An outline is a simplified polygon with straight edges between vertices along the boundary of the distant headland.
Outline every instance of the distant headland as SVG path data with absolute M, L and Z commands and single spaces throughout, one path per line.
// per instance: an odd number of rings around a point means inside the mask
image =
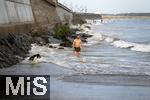
M 121 13 L 117 14 L 102 14 L 102 17 L 105 19 L 107 19 L 116 18 L 114 19 L 119 18 L 150 18 L 150 13 Z

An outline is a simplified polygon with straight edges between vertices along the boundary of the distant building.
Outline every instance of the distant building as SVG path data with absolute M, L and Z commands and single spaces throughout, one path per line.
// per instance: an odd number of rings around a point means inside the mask
M 69 23 L 67 24 L 72 24 L 73 15 L 71 10 L 65 6 L 60 3 L 58 3 L 57 8 L 56 6 L 58 16 L 59 16 L 62 23 L 64 24 Z

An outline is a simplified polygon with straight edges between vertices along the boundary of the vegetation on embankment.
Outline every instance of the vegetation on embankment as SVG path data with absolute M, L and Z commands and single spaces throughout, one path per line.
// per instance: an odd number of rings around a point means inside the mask
M 46 45 L 48 43 L 59 43 L 61 47 L 62 46 L 67 47 L 71 47 L 72 43 L 73 42 L 69 40 L 68 37 L 71 37 L 74 32 L 72 29 L 71 30 L 68 24 L 64 25 L 60 24 L 56 24 L 54 28 L 50 30 L 46 30 L 45 32 L 45 29 L 40 27 L 34 29 L 31 33 L 31 35 L 33 39 L 32 38 L 32 43 L 36 43 L 40 45 Z
M 74 32 L 72 31 L 68 25 L 59 25 L 59 24 L 55 26 L 54 29 L 54 35 L 53 33 L 54 38 L 61 40 L 63 43 L 61 43 L 61 46 L 67 47 L 71 47 L 72 43 L 68 38 L 69 37 L 71 37 Z

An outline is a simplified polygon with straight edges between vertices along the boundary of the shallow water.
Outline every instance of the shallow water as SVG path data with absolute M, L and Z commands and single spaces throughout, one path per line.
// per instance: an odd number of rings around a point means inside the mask
M 150 41 L 150 37 L 149 32 L 150 34 L 149 26 L 150 20 L 109 20 L 111 21 L 106 21 L 102 24 L 98 22 L 96 25 L 92 25 L 92 30 L 89 31 L 89 33 L 94 35 L 92 38 L 88 39 L 88 43 L 83 48 L 81 54 L 81 58 L 78 58 L 73 55 L 73 49 L 69 48 L 65 48 L 65 50 L 52 49 L 45 46 L 39 46 L 33 43 L 29 56 L 37 53 L 41 54 L 42 58 L 37 61 L 38 64 L 32 64 L 28 60 L 28 58 L 20 63 L 12 67 L 0 70 L 0 74 L 8 74 L 12 75 L 14 74 L 33 75 L 42 74 L 51 75 L 51 100 L 82 100 L 84 99 L 89 100 L 93 99 L 94 100 L 149 100 L 150 96 L 149 95 L 150 91 L 149 76 L 145 76 L 145 74 L 150 75 L 150 51 L 149 47 Z M 57 67 L 55 64 L 61 65 Z M 65 69 L 70 69 L 69 71 Z M 116 74 L 118 75 L 111 75 Z
M 77 73 L 88 74 L 120 74 L 141 75 L 146 75 L 144 74 L 150 75 L 150 44 L 150 20 L 148 19 L 142 20 L 132 19 L 128 20 L 127 19 L 123 20 L 114 20 L 104 21 L 104 23 L 100 23 L 94 24 L 92 26 L 92 30 L 89 30 L 88 33 L 93 35 L 93 37 L 88 39 L 88 44 L 85 44 L 85 45 L 82 50 L 81 57 L 82 58 L 78 58 L 73 55 L 73 50 L 69 48 L 65 48 L 65 50 L 63 50 L 51 49 L 45 46 L 39 46 L 35 44 L 33 44 L 32 49 L 30 52 L 31 55 L 36 54 L 38 53 L 42 55 L 42 58 L 38 61 L 41 62 L 52 62 L 66 68 L 73 70 Z

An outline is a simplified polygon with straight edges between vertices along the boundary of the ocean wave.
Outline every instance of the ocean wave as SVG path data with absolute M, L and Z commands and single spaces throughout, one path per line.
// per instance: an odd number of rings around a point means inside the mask
M 114 38 L 111 36 L 107 36 L 100 33 L 93 32 L 93 34 L 92 32 L 93 37 L 88 39 L 88 44 L 86 45 L 90 45 L 98 43 L 102 41 L 104 41 L 108 43 L 110 43 L 110 45 L 111 45 L 118 48 L 122 48 L 129 49 L 133 51 L 144 52 L 150 52 L 150 44 L 141 44 L 129 42 L 115 38 Z
M 107 37 L 105 39 L 106 42 L 111 43 L 115 40 L 113 39 L 115 38 Z
M 134 47 L 134 43 L 127 42 L 120 40 L 119 41 L 115 41 L 110 45 L 112 45 L 119 48 L 130 48 Z
M 93 45 L 99 43 L 100 43 L 100 41 L 104 40 L 103 36 L 101 34 L 97 33 L 89 33 L 90 35 L 94 35 L 92 37 L 87 39 L 88 43 L 84 45 Z
M 146 52 L 150 52 L 150 45 L 146 44 L 140 44 L 136 43 L 128 42 L 121 40 L 117 41 L 115 41 L 110 45 L 112 45 L 119 48 L 127 48 L 133 51 Z
M 144 44 L 134 43 L 127 41 L 122 40 L 118 38 L 119 39 L 112 37 L 118 33 L 104 34 L 106 33 L 101 34 L 101 33 L 94 32 L 91 30 L 89 31 L 87 32 L 88 31 L 84 31 L 86 32 L 89 34 L 93 35 L 93 37 L 88 39 L 88 43 L 85 45 L 92 45 L 102 42 L 100 41 L 104 41 L 115 47 L 119 48 L 128 49 L 133 50 L 131 51 L 145 52 L 149 53 L 150 51 L 150 44 Z M 89 24 L 90 22 L 90 27 L 97 25 L 95 26 L 99 25 L 97 26 L 101 25 L 114 22 L 116 20 L 104 20 L 102 24 L 101 21 L 102 20 L 91 21 L 93 20 L 88 20 Z M 84 30 L 88 30 L 83 26 L 86 26 L 86 24 L 82 26 L 83 31 Z
M 74 56 L 71 48 L 65 48 L 65 50 L 59 50 L 50 48 L 46 46 L 40 46 L 36 44 L 32 44 L 32 47 L 30 51 L 30 55 L 39 54 L 42 56 L 38 61 L 40 63 L 44 62 L 47 63 L 53 63 L 66 68 L 73 70 L 78 73 L 85 74 L 109 74 L 126 73 L 137 74 L 141 74 L 140 68 L 133 68 L 132 65 L 130 69 L 129 66 L 121 64 L 117 65 L 113 65 L 112 63 L 95 63 L 98 62 L 102 59 L 100 57 L 96 57 L 92 56 L 93 57 L 87 56 L 86 56 L 79 58 Z M 105 35 L 95 32 L 90 31 L 88 34 L 93 35 L 93 37 L 87 39 L 88 41 L 89 42 L 85 45 L 93 45 L 98 43 L 105 42 L 115 47 L 120 48 L 124 48 L 129 49 L 135 51 L 146 52 L 150 52 L 150 45 L 133 43 L 132 42 L 128 42 L 112 37 L 114 36 L 109 36 Z M 146 69 L 143 73 L 149 74 L 148 73 L 148 71 Z M 28 59 L 27 57 L 26 62 Z M 85 62 L 87 63 L 84 63 Z
M 135 44 L 133 48 L 131 48 L 131 50 L 136 51 L 146 52 L 150 52 L 150 45 L 140 44 Z

